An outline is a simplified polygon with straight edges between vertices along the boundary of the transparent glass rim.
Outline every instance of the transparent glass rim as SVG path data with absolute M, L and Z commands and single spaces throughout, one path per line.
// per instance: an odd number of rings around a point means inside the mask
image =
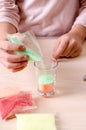
M 40 61 L 34 61 L 34 66 L 39 69 L 45 70 L 49 70 L 49 69 L 53 70 L 53 69 L 57 68 L 58 62 L 57 60 L 50 58 L 52 59 L 47 58 L 49 57 L 43 57 L 49 60 L 47 61 L 50 61 L 51 60 L 54 64 L 53 65 L 50 69 L 50 67 L 44 68 L 43 67 L 38 65 L 39 62 L 40 64 Z

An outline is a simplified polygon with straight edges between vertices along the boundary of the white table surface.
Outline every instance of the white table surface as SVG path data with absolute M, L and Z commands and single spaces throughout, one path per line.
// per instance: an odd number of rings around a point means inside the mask
M 38 108 L 33 112 L 40 113 L 54 113 L 57 117 L 57 124 L 58 130 L 86 130 L 86 81 L 83 81 L 83 77 L 85 73 L 86 75 L 86 41 L 83 46 L 83 50 L 81 55 L 78 57 L 70 59 L 64 60 L 63 61 L 58 63 L 57 77 L 57 81 L 56 96 L 55 96 L 51 98 L 46 98 L 38 97 L 37 100 L 37 104 Z M 29 63 L 27 67 L 23 70 L 19 72 L 15 73 L 10 72 L 5 68 L 1 65 L 0 66 L 0 88 L 7 87 L 18 87 L 23 90 L 29 91 L 30 90 L 36 92 L 37 88 L 37 86 L 35 76 L 35 70 L 33 64 L 34 63 Z M 56 41 L 56 39 L 39 39 L 39 42 L 43 51 L 44 55 L 50 56 L 52 52 L 52 49 Z M 0 119 L 0 130 L 16 130 L 16 122 L 17 122 L 16 118 L 8 121 L 5 121 Z

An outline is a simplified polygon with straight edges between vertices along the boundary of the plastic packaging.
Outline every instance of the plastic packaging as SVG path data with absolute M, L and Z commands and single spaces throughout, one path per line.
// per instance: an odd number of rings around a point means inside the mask
M 16 95 L 10 96 L 5 97 L 0 99 L 0 110 L 1 118 L 4 119 L 10 119 L 10 118 L 15 116 L 15 114 L 22 113 L 27 113 L 31 111 L 33 109 L 37 108 L 37 107 L 33 98 L 31 92 L 22 92 Z
M 26 48 L 26 50 L 24 51 L 15 52 L 18 54 L 25 54 L 29 57 L 28 60 L 35 61 L 40 61 L 42 58 L 42 53 L 39 45 L 36 39 L 33 35 L 28 32 L 24 32 L 26 33 L 20 33 L 12 34 L 8 34 L 7 37 L 10 42 L 17 44 L 24 44 Z

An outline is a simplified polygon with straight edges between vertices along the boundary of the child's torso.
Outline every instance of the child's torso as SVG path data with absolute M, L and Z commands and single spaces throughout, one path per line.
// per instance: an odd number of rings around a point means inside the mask
M 68 31 L 71 27 L 75 19 L 78 14 L 79 5 L 79 1 L 77 0 L 45 0 L 18 0 L 18 5 L 20 10 L 20 14 L 21 18 L 19 26 L 20 31 L 23 32 L 29 30 L 33 32 L 34 32 L 35 35 L 42 36 L 53 36 L 58 35 L 58 36 Z

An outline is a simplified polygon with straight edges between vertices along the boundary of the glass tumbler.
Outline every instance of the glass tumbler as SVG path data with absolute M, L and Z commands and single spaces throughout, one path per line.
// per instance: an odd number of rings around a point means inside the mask
M 51 96 L 54 95 L 57 82 L 57 64 L 58 64 L 56 60 L 52 59 L 49 59 L 49 57 L 43 57 L 41 61 L 35 61 L 34 64 L 36 71 L 36 76 L 37 84 L 38 84 L 37 88 L 39 95 L 49 97 L 47 96 Z

